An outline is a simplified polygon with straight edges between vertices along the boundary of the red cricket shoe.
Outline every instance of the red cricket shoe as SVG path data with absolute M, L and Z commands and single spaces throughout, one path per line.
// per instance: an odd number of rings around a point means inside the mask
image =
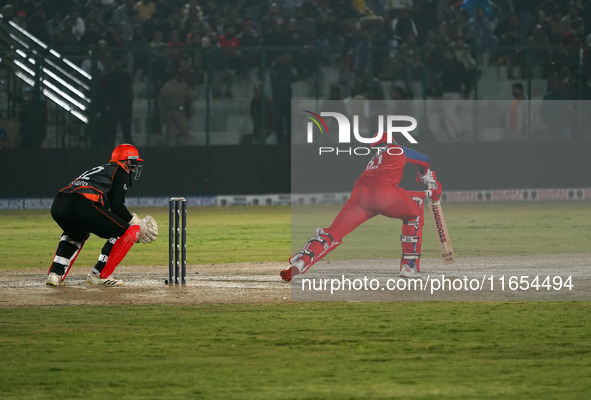
M 300 273 L 298 268 L 294 266 L 292 266 L 280 272 L 280 276 L 284 281 L 289 282 L 290 282 L 292 278 Z

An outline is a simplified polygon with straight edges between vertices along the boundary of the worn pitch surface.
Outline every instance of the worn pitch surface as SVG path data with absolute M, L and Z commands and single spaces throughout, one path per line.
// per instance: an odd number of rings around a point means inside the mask
M 458 259 L 456 263 L 442 266 L 440 259 L 426 259 L 422 261 L 423 281 L 437 279 L 441 280 L 443 275 L 449 279 L 484 281 L 484 288 L 480 290 L 453 290 L 431 293 L 430 288 L 422 291 L 408 290 L 369 290 L 341 291 L 331 294 L 327 291 L 302 291 L 301 278 L 342 280 L 343 276 L 350 279 L 377 279 L 384 288 L 387 279 L 394 283 L 401 278 L 398 274 L 397 260 L 320 261 L 305 275 L 297 277 L 291 285 L 280 280 L 278 272 L 285 267 L 285 263 L 245 263 L 188 265 L 187 270 L 187 285 L 165 285 L 169 267 L 119 266 L 115 275 L 125 281 L 126 286 L 113 288 L 91 287 L 83 282 L 88 271 L 75 267 L 68 277 L 66 287 L 46 287 L 45 282 L 46 270 L 36 268 L 5 271 L 0 275 L 0 306 L 126 305 L 162 304 L 181 305 L 192 305 L 210 303 L 275 303 L 296 300 L 526 300 L 591 300 L 591 254 L 565 254 L 561 255 L 535 255 L 488 257 L 469 257 Z M 536 275 L 541 278 L 559 276 L 564 280 L 572 276 L 572 290 L 567 289 L 511 290 L 508 286 L 508 278 L 526 276 L 529 283 Z M 500 279 L 505 276 L 505 290 L 501 290 Z M 495 283 L 494 291 L 490 290 L 490 276 Z

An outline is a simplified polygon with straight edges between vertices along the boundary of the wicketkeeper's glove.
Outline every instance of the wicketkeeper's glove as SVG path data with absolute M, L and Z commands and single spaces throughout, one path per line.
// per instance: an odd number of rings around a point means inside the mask
M 149 215 L 141 219 L 134 213 L 130 222 L 128 223 L 131 225 L 140 225 L 140 234 L 137 242 L 145 243 L 149 243 L 153 241 L 157 238 L 158 234 L 158 228 L 156 222 L 153 217 Z
M 138 241 L 142 243 L 150 243 L 156 239 L 158 235 L 158 227 L 156 222 L 152 216 L 148 215 L 142 219 L 146 225 L 146 231 L 142 234 L 141 232 Z

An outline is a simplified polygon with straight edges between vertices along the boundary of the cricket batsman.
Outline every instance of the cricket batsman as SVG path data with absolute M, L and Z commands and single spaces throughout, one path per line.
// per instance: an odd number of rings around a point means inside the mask
M 281 271 L 280 275 L 283 280 L 289 282 L 294 276 L 304 273 L 313 265 L 342 243 L 343 238 L 364 222 L 377 215 L 383 215 L 390 218 L 397 218 L 403 221 L 401 238 L 402 246 L 402 256 L 400 264 L 400 275 L 407 277 L 420 275 L 420 260 L 422 236 L 422 230 L 424 222 L 424 202 L 429 198 L 433 201 L 440 200 L 443 187 L 437 182 L 435 172 L 430 170 L 430 162 L 427 156 L 417 151 L 387 142 L 387 135 L 382 135 L 383 139 L 371 145 L 375 150 L 375 154 L 369 162 L 365 169 L 354 185 L 350 198 L 343 207 L 329 228 L 317 228 L 315 234 L 301 250 L 289 259 L 290 267 Z M 430 189 L 423 191 L 409 191 L 399 186 L 407 162 L 418 166 L 417 181 L 429 185 Z
M 108 240 L 103 247 L 97 263 L 86 279 L 87 284 L 106 286 L 119 286 L 125 283 L 110 276 L 117 266 L 136 242 L 149 243 L 156 239 L 158 230 L 155 220 L 150 216 L 141 219 L 135 214 L 131 214 L 124 204 L 127 191 L 132 185 L 132 181 L 140 178 L 143 160 L 139 157 L 138 149 L 130 144 L 121 144 L 114 149 L 109 163 L 89 169 L 60 190 L 52 202 L 51 215 L 63 231 L 45 283 L 49 286 L 58 286 L 63 285 L 66 277 L 77 256 L 91 233 Z

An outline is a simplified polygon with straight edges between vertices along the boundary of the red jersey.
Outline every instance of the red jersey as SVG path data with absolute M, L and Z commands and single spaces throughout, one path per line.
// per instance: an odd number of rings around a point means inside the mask
M 238 36 L 228 37 L 225 33 L 218 38 L 218 43 L 220 47 L 225 48 L 237 48 L 240 46 L 240 42 Z M 226 51 L 226 55 L 232 57 L 230 56 L 234 56 L 234 52 L 232 51 Z
M 407 162 L 417 165 L 424 170 L 428 169 L 430 165 L 429 158 L 425 155 L 417 151 L 394 144 L 391 144 L 386 147 L 380 148 L 368 164 L 356 183 L 370 185 L 377 183 L 386 183 L 398 186 L 402 178 L 404 167 Z

